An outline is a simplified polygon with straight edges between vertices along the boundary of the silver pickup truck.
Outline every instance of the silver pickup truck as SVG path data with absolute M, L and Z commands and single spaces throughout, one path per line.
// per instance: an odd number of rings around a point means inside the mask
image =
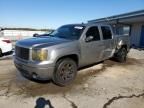
M 49 34 L 40 35 L 39 37 L 22 40 L 17 42 L 15 48 L 15 54 L 14 61 L 15 65 L 22 75 L 26 77 L 26 78 L 38 80 L 52 80 L 54 83 L 60 85 L 58 86 L 63 86 L 67 85 L 72 82 L 75 78 L 77 74 L 77 70 L 82 67 L 92 64 L 100 62 L 113 57 L 118 61 L 120 62 L 124 62 L 126 61 L 126 57 L 130 47 L 129 37 L 128 35 L 124 35 L 120 36 L 114 34 L 113 29 L 110 25 L 96 24 L 69 24 L 71 25 L 66 25 L 62 26 L 53 32 Z

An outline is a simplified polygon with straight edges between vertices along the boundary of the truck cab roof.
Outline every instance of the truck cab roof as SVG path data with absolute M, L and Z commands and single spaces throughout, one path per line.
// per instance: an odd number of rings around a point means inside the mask
M 101 24 L 89 23 L 84 23 L 80 24 L 68 24 L 63 26 L 109 26 L 111 25 L 105 24 Z

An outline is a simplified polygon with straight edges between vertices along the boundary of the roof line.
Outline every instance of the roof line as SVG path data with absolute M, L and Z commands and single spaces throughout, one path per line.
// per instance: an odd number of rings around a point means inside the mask
M 138 10 L 140 11 L 136 11 L 122 14 L 112 16 L 98 19 L 87 21 L 90 22 L 101 22 L 106 21 L 109 20 L 107 21 L 112 20 L 122 19 L 125 18 L 132 17 L 144 15 L 144 10 Z

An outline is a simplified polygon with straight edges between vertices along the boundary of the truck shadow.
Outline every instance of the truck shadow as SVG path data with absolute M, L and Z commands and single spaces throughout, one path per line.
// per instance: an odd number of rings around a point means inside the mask
M 101 68 L 97 69 L 91 68 L 92 67 L 98 64 L 94 64 L 90 66 L 85 67 L 79 70 L 78 75 L 74 82 L 72 84 L 65 87 L 61 87 L 57 86 L 52 83 L 48 82 L 50 81 L 44 83 L 42 82 L 37 83 L 32 81 L 27 80 L 25 81 L 21 81 L 16 75 L 16 79 L 12 82 L 10 83 L 16 85 L 12 88 L 14 88 L 18 90 L 14 90 L 13 94 L 16 95 L 27 97 L 33 97 L 45 95 L 52 94 L 61 94 L 69 92 L 75 88 L 78 87 L 82 88 L 81 84 L 82 85 L 84 84 L 92 77 L 96 77 L 104 72 L 107 68 L 117 66 L 125 67 L 134 65 L 138 65 L 141 66 L 144 62 L 144 60 L 136 59 L 132 58 L 128 58 L 127 62 L 125 63 L 119 63 L 114 61 L 108 60 L 102 63 L 99 63 L 102 65 Z M 88 68 L 89 68 L 87 72 L 86 70 L 83 74 L 83 70 L 87 69 Z
M 102 74 L 107 68 L 112 67 L 119 66 L 123 68 L 124 67 L 126 67 L 134 65 L 139 65 L 139 66 L 143 65 L 144 61 L 144 60 L 140 59 L 130 58 L 128 58 L 126 62 L 127 63 L 120 63 L 113 60 L 107 60 L 103 62 L 100 62 L 103 64 L 101 68 L 99 69 L 91 69 L 91 67 L 95 66 L 98 64 L 94 64 L 90 66 L 82 68 L 82 70 L 88 68 L 90 68 L 89 71 L 88 71 L 83 74 L 79 74 L 75 82 L 75 84 L 79 84 L 77 85 L 85 83 L 89 78 L 93 76 L 93 77 L 97 77 L 95 76 Z

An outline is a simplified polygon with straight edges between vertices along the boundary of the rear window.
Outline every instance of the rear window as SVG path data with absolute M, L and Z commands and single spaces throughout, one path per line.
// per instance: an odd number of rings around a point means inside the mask
M 112 34 L 110 28 L 111 27 L 103 26 L 101 28 L 103 36 L 104 41 L 105 40 L 110 39 L 112 39 Z

